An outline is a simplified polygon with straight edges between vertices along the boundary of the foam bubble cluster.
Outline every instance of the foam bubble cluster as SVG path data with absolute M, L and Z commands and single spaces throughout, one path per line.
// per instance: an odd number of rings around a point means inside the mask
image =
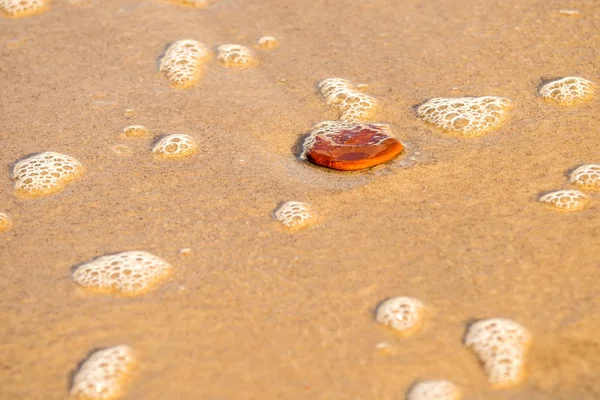
M 48 8 L 47 0 L 0 0 L 0 9 L 5 16 L 15 18 L 25 17 L 31 15 L 40 13 L 44 11 Z
M 589 201 L 589 198 L 583 192 L 576 190 L 560 190 L 545 194 L 539 198 L 539 201 L 559 210 L 566 211 L 576 211 L 585 208 Z
M 112 347 L 96 351 L 90 355 L 88 359 L 84 361 L 74 376 L 70 393 L 75 399 L 88 400 L 96 399 L 101 400 L 115 399 L 123 393 L 127 377 L 131 373 L 134 363 L 134 357 L 132 349 L 129 346 L 123 345 Z
M 412 386 L 407 395 L 407 400 L 459 400 L 461 397 L 461 392 L 457 386 L 451 382 L 446 380 L 430 380 L 426 381 L 422 381 L 417 383 Z
M 135 137 L 133 138 L 144 137 L 149 136 L 150 132 L 148 129 L 143 126 L 139 125 L 132 125 L 123 129 L 123 133 L 128 137 Z
M 257 65 L 258 61 L 253 54 L 250 49 L 244 46 L 235 44 L 225 44 L 217 47 L 217 59 L 220 65 L 227 68 L 240 69 L 245 69 L 253 67 Z
M 424 121 L 446 132 L 450 133 L 459 134 L 465 137 L 476 137 L 488 132 L 501 126 L 508 116 L 508 112 L 512 107 L 512 102 L 506 98 L 494 96 L 486 96 L 482 97 L 444 98 L 434 98 L 420 105 L 417 110 L 417 115 Z
M 327 78 L 318 83 L 318 87 L 322 96 L 328 104 L 338 108 L 341 112 L 340 119 L 344 121 L 355 121 L 366 120 L 374 114 L 377 103 L 375 98 L 359 91 L 355 87 L 350 81 L 340 78 Z
M 310 204 L 296 201 L 290 201 L 283 204 L 275 211 L 274 216 L 276 220 L 280 222 L 286 227 L 292 229 L 298 229 L 306 227 L 315 222 L 317 216 Z
M 152 151 L 157 157 L 165 159 L 181 159 L 189 157 L 197 153 L 198 151 L 198 146 L 193 137 L 186 134 L 172 134 L 161 139 L 155 146 Z
M 4 232 L 9 230 L 12 224 L 11 225 L 11 220 L 9 216 L 7 214 L 3 213 L 0 212 L 0 232 Z
M 58 192 L 64 189 L 67 184 L 81 176 L 84 171 L 84 167 L 77 160 L 70 156 L 53 152 L 44 152 L 27 158 L 17 163 L 13 169 L 12 178 L 15 182 L 15 190 L 20 194 L 29 197 L 40 197 L 50 195 Z
M 561 105 L 574 105 L 584 103 L 590 100 L 594 97 L 596 89 L 596 84 L 593 82 L 580 77 L 571 76 L 555 80 L 544 84 L 539 90 L 539 94 L 545 101 Z
M 490 383 L 498 387 L 507 387 L 519 384 L 524 376 L 525 357 L 532 338 L 528 330 L 516 322 L 508 319 L 494 318 L 479 321 L 469 326 L 464 342 L 478 357 L 483 364 Z
M 272 36 L 265 36 L 260 38 L 257 41 L 256 47 L 262 50 L 271 50 L 277 48 L 279 45 L 279 40 Z
M 384 325 L 386 325 L 394 329 L 404 336 L 410 336 L 417 332 L 421 329 L 424 320 L 425 306 L 420 300 L 409 297 L 395 297 L 387 300 L 380 304 L 376 311 L 376 321 Z
M 102 292 L 118 292 L 128 295 L 138 295 L 146 292 L 170 275 L 173 266 L 155 255 L 142 251 L 130 251 L 111 255 L 103 256 L 79 266 L 73 274 L 73 280 L 80 285 L 91 290 Z
M 596 190 L 600 190 L 600 164 L 588 164 L 580 167 L 573 171 L 570 176 L 570 182 L 582 188 L 587 189 Z
M 185 39 L 174 42 L 170 45 L 160 63 L 159 70 L 164 72 L 174 87 L 184 88 L 193 86 L 198 82 L 201 72 L 202 66 L 210 54 L 206 46 L 198 41 L 189 39 Z

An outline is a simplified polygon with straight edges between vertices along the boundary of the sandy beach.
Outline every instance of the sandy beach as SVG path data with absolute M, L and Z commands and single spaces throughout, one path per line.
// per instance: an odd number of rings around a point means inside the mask
M 536 91 L 544 80 L 575 75 L 600 83 L 600 4 L 594 1 L 556 0 L 369 0 L 223 0 L 201 10 L 157 0 L 55 0 L 44 14 L 15 19 L 0 18 L 0 211 L 10 215 L 13 227 L 0 235 L 0 399 L 54 400 L 69 398 L 70 376 L 92 349 L 128 343 L 140 358 L 123 400 L 254 399 L 401 400 L 412 383 L 421 379 L 448 379 L 461 388 L 465 400 L 591 400 L 600 398 L 600 303 L 597 296 L 600 279 L 600 192 L 587 192 L 591 203 L 583 210 L 565 214 L 537 202 L 541 192 L 571 188 L 567 173 L 581 164 L 600 163 L 598 100 L 568 108 L 542 102 Z M 317 92 L 318 81 L 339 76 L 360 85 L 381 104 L 373 121 L 389 124 L 407 150 L 399 158 L 368 170 L 352 172 L 331 171 L 299 159 L 299 145 L 314 124 L 339 117 Z M 476 319 L 506 317 L 524 324 L 533 336 L 523 384 L 505 391 L 491 388 L 478 359 L 462 342 L 467 325 Z M 170 262 L 175 272 L 157 288 L 143 296 L 129 297 L 90 293 L 72 282 L 75 267 L 100 256 L 131 250 L 145 250 Z M 467 139 L 444 134 L 416 118 L 414 107 L 432 97 L 505 96 L 515 104 L 505 125 L 479 138 Z M 168 44 L 181 39 L 195 39 L 212 48 L 230 42 L 250 47 L 259 61 L 255 68 L 237 71 L 208 60 L 196 87 L 173 89 L 157 65 Z M 19 159 L 48 150 L 74 156 L 86 168 L 83 176 L 52 196 L 26 200 L 16 194 L 10 172 Z M 420 333 L 405 339 L 373 320 L 376 305 L 392 296 L 414 296 L 427 305 L 426 321 Z M 318 222 L 304 230 L 288 231 L 273 219 L 273 212 L 283 201 L 309 202 L 319 214 Z M 187 133 L 198 141 L 199 153 L 184 160 L 167 161 L 154 158 L 151 149 L 160 136 Z M 139 139 L 121 134 L 128 125 L 144 125 L 152 134 Z M 276 36 L 280 47 L 267 51 L 255 48 L 258 37 Z

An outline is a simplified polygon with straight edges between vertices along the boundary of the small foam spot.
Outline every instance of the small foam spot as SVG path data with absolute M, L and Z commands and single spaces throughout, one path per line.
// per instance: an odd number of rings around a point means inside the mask
M 172 134 L 161 139 L 155 146 L 152 151 L 158 158 L 174 160 L 190 157 L 198 152 L 198 146 L 194 139 L 190 135 L 184 134 Z
M 194 251 L 190 248 L 182 248 L 179 250 L 179 254 L 183 256 L 188 256 L 192 254 L 193 252 Z
M 0 0 L 0 9 L 5 16 L 13 18 L 19 18 L 28 16 L 40 13 L 45 11 L 48 7 L 47 0 Z
M 173 87 L 185 88 L 193 86 L 197 83 L 201 74 L 203 64 L 209 58 L 210 54 L 207 47 L 203 44 L 197 41 L 189 39 L 185 39 L 174 42 L 170 45 L 160 62 L 159 69 L 166 74 Z
M 426 381 L 421 381 L 413 385 L 407 393 L 407 400 L 459 400 L 461 397 L 461 392 L 457 386 L 451 382 L 446 380 L 428 380 Z
M 115 399 L 123 394 L 128 376 L 132 371 L 135 360 L 132 349 L 128 346 L 124 345 L 120 345 L 93 352 L 82 364 L 74 376 L 70 393 L 75 399 L 88 400 L 94 399 L 101 400 Z
M 112 151 L 116 154 L 120 156 L 129 156 L 131 153 L 131 151 L 129 147 L 124 145 L 116 145 L 112 147 Z
M 142 137 L 146 137 L 150 135 L 150 131 L 146 128 L 144 126 L 138 125 L 132 125 L 123 129 L 124 136 L 136 138 Z
M 585 189 L 596 190 L 600 190 L 600 164 L 588 164 L 580 167 L 573 171 L 570 176 L 570 182 L 576 185 L 581 188 Z
M 560 14 L 560 15 L 568 17 L 579 17 L 581 16 L 581 12 L 577 10 L 573 9 L 562 9 L 557 12 Z
M 12 221 L 8 214 L 0 212 L 0 232 L 4 232 L 9 231 L 12 225 Z
M 221 0 L 166 0 L 170 3 L 186 7 L 195 8 L 205 8 L 220 1 Z
M 300 229 L 308 226 L 316 222 L 317 216 L 310 204 L 294 201 L 290 201 L 283 204 L 275 210 L 274 215 L 275 219 L 280 222 L 286 227 L 292 229 Z
M 92 101 L 92 106 L 95 107 L 113 107 L 117 105 L 118 104 L 116 100 L 112 98 L 111 97 L 109 93 L 103 92 L 93 92 L 90 96 L 90 97 Z
M 483 97 L 441 98 L 434 98 L 420 105 L 417 109 L 417 116 L 427 123 L 432 125 L 446 132 L 451 133 L 458 134 L 464 137 L 475 137 L 480 136 L 492 130 L 499 128 L 506 119 L 508 115 L 508 111 L 512 108 L 512 102 L 506 98 L 494 96 L 485 96 Z
M 518 384 L 524 379 L 524 368 L 526 352 L 530 344 L 532 337 L 528 330 L 516 322 L 506 319 L 496 318 L 479 321 L 469 326 L 463 343 L 474 352 L 483 364 L 490 383 L 496 387 L 510 387 Z
M 420 300 L 409 297 L 395 297 L 384 301 L 377 307 L 375 319 L 379 323 L 390 327 L 397 331 L 403 336 L 407 337 L 412 335 L 420 330 L 424 322 L 425 306 Z
M 264 36 L 260 38 L 257 41 L 256 47 L 262 50 L 271 50 L 277 48 L 279 45 L 279 40 L 272 36 Z
M 3 46 L 7 49 L 15 49 L 20 47 L 25 44 L 26 41 L 23 39 L 10 39 L 5 42 L 5 46 Z
M 582 210 L 587 206 L 589 199 L 585 194 L 577 190 L 559 190 L 542 195 L 539 199 L 539 201 L 548 205 L 556 209 L 568 212 Z
M 338 108 L 341 112 L 340 119 L 344 121 L 356 121 L 365 120 L 372 116 L 376 109 L 377 103 L 375 98 L 359 91 L 355 89 L 351 82 L 345 79 L 339 78 L 327 78 L 318 83 L 318 87 L 323 97 L 328 104 Z
M 570 76 L 548 82 L 539 89 L 539 95 L 546 101 L 550 103 L 567 106 L 581 104 L 589 101 L 595 96 L 596 88 L 596 84 L 593 82 L 580 77 Z
M 53 152 L 44 152 L 27 158 L 17 163 L 13 169 L 12 178 L 15 182 L 15 190 L 20 194 L 29 197 L 40 197 L 50 195 L 58 192 L 64 189 L 67 184 L 81 176 L 84 172 L 84 168 L 77 160 L 70 156 Z
M 240 69 L 245 69 L 253 67 L 257 65 L 258 61 L 247 47 L 235 44 L 225 44 L 217 47 L 217 59 L 220 65 L 227 68 Z
M 396 350 L 394 346 L 388 342 L 380 342 L 375 345 L 375 349 L 381 353 L 387 355 L 392 355 L 396 353 Z
M 170 264 L 155 255 L 142 251 L 130 251 L 111 255 L 103 256 L 79 266 L 73 274 L 73 280 L 80 285 L 88 289 L 100 292 L 111 292 L 116 291 L 128 295 L 137 295 L 142 294 L 154 287 L 161 281 L 170 275 L 172 268 Z
M 131 118 L 136 116 L 136 113 L 134 109 L 126 109 L 123 111 L 123 115 L 128 118 Z

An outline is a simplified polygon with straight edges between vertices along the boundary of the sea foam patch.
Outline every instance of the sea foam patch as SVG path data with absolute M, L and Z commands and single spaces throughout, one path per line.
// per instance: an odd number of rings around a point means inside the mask
M 97 292 L 113 292 L 133 296 L 142 294 L 155 287 L 172 273 L 172 266 L 162 259 L 150 253 L 143 251 L 129 251 L 100 257 L 79 266 L 73 273 L 73 280 L 82 287 Z
M 246 69 L 254 67 L 258 64 L 258 61 L 250 49 L 244 46 L 236 44 L 225 44 L 217 47 L 217 60 L 220 65 L 226 68 L 237 69 Z
M 407 394 L 406 400 L 459 400 L 461 397 L 461 392 L 457 386 L 451 382 L 446 380 L 429 380 L 418 382 L 411 387 Z
M 482 362 L 489 381 L 495 387 L 508 387 L 516 385 L 522 382 L 525 372 L 525 362 L 526 352 L 530 344 L 532 337 L 528 330 L 516 322 L 508 319 L 495 318 L 491 319 L 481 320 L 469 326 L 463 343 L 474 352 Z
M 199 148 L 195 140 L 192 136 L 185 134 L 172 134 L 161 139 L 154 147 L 152 151 L 157 158 L 171 160 L 176 160 L 186 158 L 192 156 L 198 152 Z
M 420 105 L 417 109 L 417 116 L 427 123 L 432 125 L 445 132 L 456 134 L 465 137 L 475 137 L 480 136 L 492 130 L 499 128 L 507 118 L 509 111 L 512 107 L 512 102 L 506 98 L 494 96 L 484 96 L 482 97 L 442 98 L 434 98 Z
M 363 121 L 372 117 L 376 110 L 377 102 L 375 98 L 360 91 L 348 80 L 341 78 L 327 78 L 318 83 L 317 87 L 325 100 L 328 104 L 337 108 L 341 111 L 340 119 L 344 121 Z
M 569 212 L 581 210 L 585 208 L 589 202 L 589 197 L 582 192 L 577 190 L 560 190 L 547 193 L 539 197 L 539 202 L 543 203 L 552 208 L 562 211 Z
M 12 18 L 20 18 L 44 12 L 49 8 L 49 0 L 0 0 L 0 11 L 4 16 Z
M 583 189 L 594 190 L 600 190 L 600 164 L 586 164 L 575 169 L 570 175 L 569 179 L 571 183 Z
M 595 97 L 597 85 L 593 82 L 583 78 L 575 76 L 570 76 L 548 82 L 539 89 L 539 94 L 546 102 L 566 106 L 581 104 L 589 101 Z
M 133 368 L 134 362 L 134 355 L 131 347 L 124 345 L 121 345 L 99 350 L 92 353 L 81 365 L 74 375 L 70 392 L 71 397 L 78 400 L 111 400 L 120 397 L 123 393 L 126 385 L 126 381 Z
M 50 195 L 62 191 L 67 184 L 80 177 L 84 172 L 84 168 L 80 162 L 71 156 L 53 152 L 44 152 L 29 157 L 20 161 L 13 167 L 12 178 L 15 181 L 14 186 L 17 193 L 26 197 L 41 197 Z
M 186 88 L 196 85 L 200 77 L 204 63 L 210 57 L 210 53 L 207 47 L 203 44 L 195 40 L 185 39 L 172 43 L 168 48 L 160 62 L 159 69 L 164 72 L 173 87 Z
M 420 300 L 410 297 L 395 297 L 384 301 L 377 307 L 375 319 L 379 323 L 390 327 L 398 332 L 403 336 L 411 336 L 420 330 L 424 321 L 425 306 Z
M 12 221 L 8 214 L 0 212 L 0 233 L 8 231 L 11 227 L 12 225 Z
M 290 201 L 285 203 L 284 203 L 275 210 L 274 215 L 275 219 L 281 223 L 287 228 L 294 230 L 304 228 L 314 223 L 317 219 L 317 215 L 312 206 L 307 203 L 295 201 Z

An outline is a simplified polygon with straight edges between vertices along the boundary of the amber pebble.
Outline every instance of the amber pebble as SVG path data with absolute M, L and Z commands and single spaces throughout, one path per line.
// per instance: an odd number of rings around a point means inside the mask
M 390 134 L 388 126 L 383 124 L 365 123 L 359 124 L 348 122 L 327 121 L 320 124 L 315 127 L 305 142 L 302 156 L 315 164 L 333 169 L 347 171 L 365 169 L 389 161 L 403 151 L 403 145 Z

